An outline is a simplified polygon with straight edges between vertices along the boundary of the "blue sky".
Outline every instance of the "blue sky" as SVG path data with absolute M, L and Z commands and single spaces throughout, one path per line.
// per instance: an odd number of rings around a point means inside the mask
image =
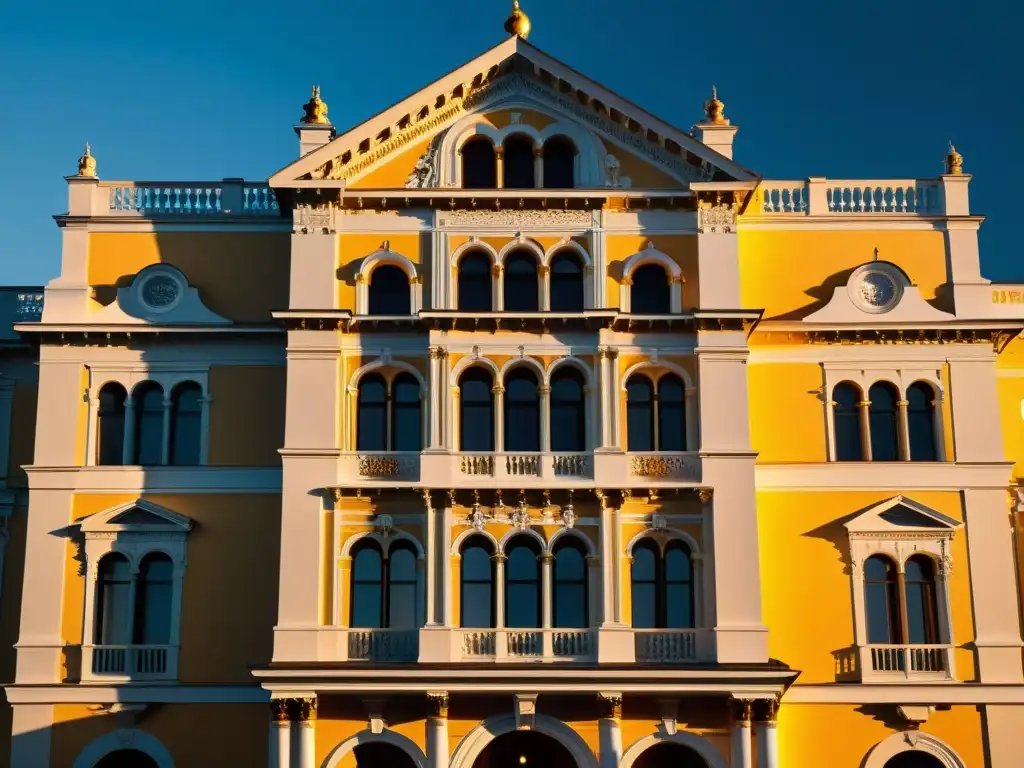
M 43 284 L 59 270 L 60 237 L 51 215 L 66 210 L 65 175 L 73 173 L 85 139 L 92 142 L 101 179 L 210 180 L 226 177 L 265 178 L 298 155 L 293 128 L 312 82 L 320 83 L 333 123 L 343 129 L 361 121 L 500 41 L 511 0 L 395 0 L 391 2 L 230 0 L 207 3 L 9 1 L 0 12 L 0 284 Z M 912 178 L 938 175 L 949 138 L 954 140 L 972 174 L 972 210 L 988 217 L 981 234 L 984 273 L 995 280 L 1024 280 L 1013 228 L 1018 221 L 1024 164 L 1017 142 L 1024 134 L 1024 95 L 1016 56 L 1024 15 L 1019 3 L 972 3 L 950 0 L 838 3 L 805 0 L 698 3 L 675 0 L 522 0 L 535 25 L 530 42 L 673 124 L 686 128 L 701 117 L 701 105 L 714 82 L 733 122 L 740 126 L 735 158 L 768 178 Z

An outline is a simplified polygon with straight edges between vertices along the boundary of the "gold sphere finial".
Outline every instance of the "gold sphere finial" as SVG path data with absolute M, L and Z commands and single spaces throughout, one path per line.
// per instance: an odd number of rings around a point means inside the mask
M 90 144 L 86 141 L 84 154 L 79 158 L 78 165 L 78 176 L 81 177 L 95 178 L 97 165 L 94 157 L 92 156 Z
M 963 157 L 956 149 L 951 140 L 949 143 L 949 151 L 945 159 L 946 175 L 963 175 Z
M 705 102 L 704 106 L 705 116 L 705 122 L 708 123 L 722 125 L 728 125 L 730 121 L 724 116 L 724 103 L 718 99 L 717 92 L 717 87 L 713 85 L 711 98 Z
M 512 12 L 505 22 L 504 28 L 508 34 L 527 39 L 530 33 L 532 25 L 529 17 L 525 12 L 521 10 L 519 0 L 513 0 Z
M 328 104 L 321 99 L 320 88 L 318 85 L 313 85 L 310 100 L 303 106 L 304 116 L 301 122 L 304 124 L 312 124 L 329 125 L 328 112 Z

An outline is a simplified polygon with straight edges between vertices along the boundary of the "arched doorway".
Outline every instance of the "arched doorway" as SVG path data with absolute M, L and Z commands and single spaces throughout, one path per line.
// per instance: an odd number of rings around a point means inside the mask
M 355 757 L 355 767 L 360 768 L 416 768 L 416 762 L 404 751 L 395 745 L 383 742 L 371 742 L 358 745 L 352 750 Z
M 934 756 L 924 752 L 913 750 L 899 753 L 891 758 L 885 763 L 884 768 L 944 768 L 943 763 Z
M 95 765 L 95 768 L 158 768 L 158 764 L 152 757 L 138 750 L 126 749 L 109 753 L 98 761 Z
M 663 742 L 654 745 L 643 752 L 633 764 L 634 768 L 708 768 L 706 761 L 696 752 L 688 747 L 681 744 L 667 742 Z
M 568 749 L 555 739 L 537 731 L 512 731 L 499 736 L 489 743 L 473 763 L 473 768 L 580 768 Z

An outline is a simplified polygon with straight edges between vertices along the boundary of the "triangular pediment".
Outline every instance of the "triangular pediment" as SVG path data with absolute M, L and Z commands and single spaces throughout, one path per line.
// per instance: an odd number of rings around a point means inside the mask
M 864 534 L 930 533 L 938 537 L 951 536 L 963 523 L 926 506 L 903 496 L 897 496 L 866 508 L 844 524 L 849 532 Z
M 440 136 L 466 116 L 500 108 L 536 110 L 576 124 L 598 138 L 611 153 L 630 154 L 683 185 L 701 181 L 752 181 L 756 175 L 697 140 L 687 132 L 662 121 L 518 37 L 512 37 L 365 122 L 341 134 L 270 177 L 272 187 L 349 186 L 361 180 L 383 163 L 413 150 L 427 161 Z M 440 179 L 435 183 L 415 186 L 450 186 Z
M 137 500 L 95 513 L 80 520 L 81 530 L 85 533 L 118 532 L 174 532 L 187 533 L 193 525 L 193 521 L 189 518 L 145 499 Z

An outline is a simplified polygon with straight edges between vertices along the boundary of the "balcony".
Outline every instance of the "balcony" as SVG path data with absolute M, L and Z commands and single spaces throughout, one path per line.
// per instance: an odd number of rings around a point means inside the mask
M 459 629 L 463 660 L 470 661 L 520 662 L 525 661 L 552 662 L 596 661 L 596 630 L 590 629 Z
M 83 649 L 82 667 L 84 680 L 109 682 L 120 681 L 161 681 L 176 680 L 178 675 L 178 647 L 169 645 L 85 645 Z
M 708 656 L 704 641 L 707 633 L 700 630 L 650 629 L 634 629 L 634 635 L 636 662 L 661 664 L 694 663 Z
M 892 645 L 874 644 L 846 649 L 834 653 L 837 680 L 843 682 L 897 683 L 910 681 L 917 682 L 951 681 L 955 679 L 953 653 L 954 645 Z
M 372 453 L 346 452 L 340 455 L 338 478 L 340 484 L 359 487 L 416 485 L 426 483 L 439 487 L 461 488 L 510 487 L 569 487 L 593 483 L 599 477 L 602 485 L 626 487 L 635 484 L 653 487 L 700 482 L 700 460 L 697 453 L 676 452 L 644 453 L 422 453 L 412 452 Z
M 805 180 L 783 181 L 763 181 L 759 188 L 759 204 L 751 213 L 768 216 L 785 215 L 809 216 L 820 215 L 840 215 L 844 216 L 875 215 L 941 216 L 947 213 L 943 187 L 939 179 L 877 180 L 840 180 L 821 178 L 813 178 Z

